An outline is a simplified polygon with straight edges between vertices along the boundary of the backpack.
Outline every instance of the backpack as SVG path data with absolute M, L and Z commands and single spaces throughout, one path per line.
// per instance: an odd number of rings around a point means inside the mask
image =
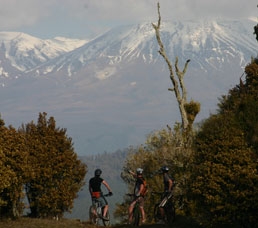
M 142 179 L 144 187 L 144 188 L 141 194 L 143 197 L 148 193 L 148 186 L 146 181 L 143 177 Z

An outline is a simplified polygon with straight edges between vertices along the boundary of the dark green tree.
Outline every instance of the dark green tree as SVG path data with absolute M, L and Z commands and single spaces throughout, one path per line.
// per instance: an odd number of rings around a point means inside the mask
M 196 152 L 195 163 L 193 164 L 192 187 L 190 191 L 196 204 L 195 211 L 202 222 L 206 222 L 206 226 L 219 227 L 223 225 L 228 225 L 244 227 L 255 227 L 257 223 L 258 203 L 258 198 L 256 193 L 258 190 L 257 154 L 258 134 L 257 130 L 258 118 L 257 120 L 258 110 L 257 94 L 258 88 L 258 66 L 254 61 L 246 67 L 246 81 L 240 80 L 240 84 L 231 89 L 226 97 L 224 95 L 220 101 L 218 113 L 206 120 L 197 136 L 196 143 Z
M 204 124 L 197 138 L 197 145 L 196 158 L 193 169 L 191 193 L 196 203 L 195 213 L 199 216 L 202 223 L 206 222 L 205 226 L 220 227 L 224 224 L 227 225 L 238 225 L 242 226 L 253 223 L 256 219 L 258 203 L 258 198 L 255 193 L 258 189 L 257 181 L 258 181 L 256 158 L 254 151 L 246 144 L 243 131 L 239 127 L 231 115 L 227 115 L 215 115 L 210 117 Z
M 238 122 L 240 127 L 243 131 L 245 135 L 245 138 L 249 146 L 252 146 L 257 154 L 258 148 L 258 59 L 253 59 L 251 63 L 246 66 L 245 71 L 246 75 L 246 79 L 244 82 L 240 77 L 240 84 L 230 90 L 228 96 L 223 96 L 220 101 L 219 108 L 220 113 L 225 115 L 230 111 L 235 113 L 234 117 Z
M 40 113 L 37 124 L 32 122 L 22 126 L 19 131 L 24 134 L 29 154 L 27 162 L 30 167 L 30 178 L 25 185 L 26 192 L 30 207 L 32 217 L 50 217 L 57 216 L 62 217 L 64 212 L 69 212 L 73 206 L 73 201 L 77 196 L 78 192 L 84 184 L 84 178 L 88 168 L 78 159 L 73 147 L 72 139 L 66 136 L 66 129 L 56 128 L 55 118 L 51 117 L 47 120 L 47 113 Z

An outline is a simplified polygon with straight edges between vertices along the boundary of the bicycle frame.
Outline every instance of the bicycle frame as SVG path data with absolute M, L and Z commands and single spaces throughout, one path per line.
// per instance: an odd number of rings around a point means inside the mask
M 173 197 L 166 199 L 162 197 L 163 193 L 164 192 L 152 192 L 152 195 L 156 194 L 160 195 L 160 199 L 159 202 L 155 204 L 154 209 L 154 218 L 155 222 L 159 222 L 161 220 L 167 224 L 171 224 L 175 219 L 175 207 L 173 201 Z M 161 212 L 161 210 L 164 210 L 164 217 L 162 217 Z
M 89 216 L 91 223 L 98 226 L 99 225 L 101 220 L 104 226 L 109 226 L 110 224 L 110 220 L 109 211 L 107 211 L 106 218 L 107 216 L 108 220 L 103 218 L 103 207 L 101 202 L 97 199 L 92 199 L 92 205 L 90 207 L 89 212 Z M 106 197 L 110 196 L 109 194 L 105 194 L 104 197 Z
M 141 211 L 140 213 L 139 203 L 137 200 L 136 202 L 133 209 L 133 214 L 132 225 L 134 226 L 138 226 L 140 225 Z M 126 194 L 132 198 L 135 197 L 134 194 Z

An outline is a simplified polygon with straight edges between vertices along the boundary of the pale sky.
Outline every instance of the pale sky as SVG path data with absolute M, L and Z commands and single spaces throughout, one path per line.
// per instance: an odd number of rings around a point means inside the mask
M 88 38 L 101 33 L 112 27 L 122 24 L 128 24 L 146 22 L 157 22 L 157 0 L 43 0 L 0 0 L 0 31 L 13 31 L 24 32 L 40 38 L 53 38 L 57 36 L 61 36 L 73 38 Z M 251 17 L 257 19 L 258 15 L 257 0 L 165 0 L 159 0 L 161 8 L 161 12 L 162 20 L 191 19 L 197 19 L 210 17 L 214 17 L 238 19 L 245 19 Z

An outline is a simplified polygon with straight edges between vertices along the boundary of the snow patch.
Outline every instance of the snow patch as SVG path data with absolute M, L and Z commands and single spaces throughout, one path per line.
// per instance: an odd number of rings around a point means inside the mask
M 2 68 L 4 67 L 0 67 L 0 75 L 5 77 L 8 78 L 9 76 L 8 72 L 7 72 Z

